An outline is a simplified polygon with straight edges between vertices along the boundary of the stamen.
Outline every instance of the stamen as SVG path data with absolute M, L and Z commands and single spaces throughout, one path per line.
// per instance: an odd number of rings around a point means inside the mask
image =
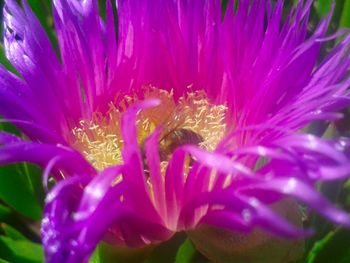
M 159 89 L 150 86 L 143 89 L 142 95 L 134 94 L 117 99 L 118 103 L 111 103 L 108 113 L 104 116 L 100 113 L 95 113 L 92 120 L 82 120 L 79 126 L 73 129 L 72 132 L 75 139 L 73 143 L 74 147 L 83 153 L 96 169 L 102 170 L 106 167 L 122 163 L 121 151 L 123 144 L 120 128 L 120 121 L 122 115 L 130 105 L 146 99 L 157 98 L 162 102 L 159 106 L 143 110 L 138 116 L 137 122 L 138 134 L 138 141 L 141 147 L 148 136 L 154 131 L 157 126 L 162 126 L 163 128 L 159 144 L 160 150 L 160 155 L 169 155 L 173 149 L 169 149 L 169 138 L 175 138 L 180 141 L 174 144 L 196 144 L 204 149 L 210 150 L 214 150 L 219 141 L 223 138 L 226 128 L 226 124 L 225 117 L 227 109 L 226 105 L 215 105 L 210 103 L 204 91 L 192 91 L 175 101 L 172 92 Z M 165 166 L 169 158 L 163 157 L 161 167 Z

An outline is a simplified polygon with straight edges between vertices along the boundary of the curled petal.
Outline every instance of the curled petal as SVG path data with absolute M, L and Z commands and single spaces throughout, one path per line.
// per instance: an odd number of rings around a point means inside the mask
M 340 209 L 335 207 L 328 202 L 321 194 L 316 191 L 309 185 L 295 178 L 281 178 L 261 183 L 253 184 L 249 186 L 243 187 L 240 190 L 241 193 L 245 195 L 252 196 L 252 195 L 256 197 L 260 200 L 264 200 L 263 195 L 267 195 L 268 192 L 272 193 L 274 192 L 279 194 L 292 196 L 298 200 L 304 203 L 315 210 L 322 215 L 335 223 L 350 227 L 350 218 L 348 214 Z

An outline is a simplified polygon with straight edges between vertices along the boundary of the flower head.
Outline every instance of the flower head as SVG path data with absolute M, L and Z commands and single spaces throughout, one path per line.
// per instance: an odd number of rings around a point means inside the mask
M 338 110 L 350 104 L 349 91 L 350 35 L 344 35 L 343 40 L 320 62 L 321 45 L 330 39 L 325 36 L 330 16 L 321 21 L 313 33 L 307 31 L 311 1 L 299 1 L 286 18 L 282 18 L 283 0 L 273 4 L 271 0 L 250 1 L 246 0 L 230 1 L 223 17 L 220 1 L 209 0 L 205 1 L 168 0 L 140 1 L 118 0 L 116 8 L 110 1 L 106 1 L 106 20 L 100 18 L 97 1 L 53 0 L 53 13 L 59 48 L 58 56 L 40 24 L 25 1 L 22 8 L 13 0 L 7 0 L 4 10 L 5 35 L 4 42 L 7 57 L 18 72 L 20 77 L 0 67 L 0 113 L 24 132 L 29 140 L 22 140 L 4 133 L 0 133 L 0 164 L 27 161 L 36 163 L 44 167 L 44 184 L 51 175 L 57 183 L 48 193 L 42 227 L 42 236 L 48 262 L 86 262 L 100 240 L 124 246 L 138 247 L 167 240 L 176 232 L 192 230 L 206 224 L 234 231 L 249 232 L 257 226 L 282 237 L 299 237 L 310 233 L 295 226 L 273 209 L 270 205 L 291 196 L 334 222 L 350 227 L 350 218 L 346 213 L 333 206 L 313 188 L 317 181 L 345 178 L 349 173 L 349 140 L 327 140 L 298 131 L 314 120 L 339 118 Z

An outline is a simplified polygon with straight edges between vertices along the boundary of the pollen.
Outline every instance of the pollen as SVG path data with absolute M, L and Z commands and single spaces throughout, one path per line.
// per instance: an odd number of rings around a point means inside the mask
M 107 167 L 122 163 L 122 157 L 121 152 L 123 145 L 123 141 L 120 126 L 122 115 L 131 105 L 146 99 L 156 98 L 161 101 L 160 105 L 152 108 L 148 108 L 140 112 L 137 119 L 138 142 L 141 149 L 145 140 L 158 126 L 162 126 L 162 132 L 160 137 L 159 146 L 161 158 L 163 165 L 167 158 L 162 158 L 168 147 L 170 139 L 179 134 L 191 134 L 190 138 L 180 137 L 178 144 L 191 144 L 191 138 L 202 138 L 196 144 L 200 147 L 207 150 L 214 150 L 220 140 L 225 135 L 226 127 L 226 123 L 225 119 L 227 108 L 225 105 L 217 105 L 210 102 L 204 91 L 189 91 L 185 96 L 175 99 L 173 92 L 160 89 L 151 86 L 147 86 L 140 92 L 125 96 L 120 96 L 112 103 L 110 103 L 107 114 L 95 113 L 90 120 L 81 120 L 78 127 L 72 129 L 73 139 L 73 146 L 82 153 L 93 166 L 98 170 L 102 170 Z

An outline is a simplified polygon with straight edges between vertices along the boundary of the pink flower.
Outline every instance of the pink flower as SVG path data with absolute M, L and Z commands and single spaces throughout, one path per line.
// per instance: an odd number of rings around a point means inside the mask
M 223 18 L 220 1 L 153 0 L 119 0 L 116 9 L 107 1 L 105 22 L 99 15 L 97 1 L 54 0 L 53 12 L 59 47 L 59 56 L 54 50 L 46 34 L 26 2 L 20 7 L 12 0 L 7 0 L 4 10 L 5 22 L 4 43 L 7 57 L 21 76 L 14 75 L 2 67 L 0 71 L 0 113 L 20 128 L 29 140 L 23 140 L 5 133 L 0 133 L 0 164 L 25 161 L 36 163 L 44 167 L 44 182 L 51 176 L 57 181 L 55 187 L 48 193 L 42 227 L 42 236 L 48 262 L 86 262 L 100 240 L 131 247 L 138 247 L 167 240 L 176 232 L 192 230 L 204 224 L 235 231 L 249 232 L 257 226 L 283 237 L 300 237 L 310 233 L 291 224 L 269 206 L 289 196 L 307 205 L 335 223 L 350 226 L 350 218 L 345 212 L 333 206 L 313 188 L 316 182 L 346 178 L 349 174 L 349 140 L 328 140 L 301 133 L 300 129 L 314 120 L 322 119 L 331 120 L 339 118 L 338 110 L 349 105 L 350 36 L 346 34 L 341 42 L 320 62 L 320 46 L 331 38 L 325 36 L 330 17 L 323 19 L 311 35 L 307 30 L 311 1 L 300 1 L 286 19 L 282 19 L 283 0 L 273 4 L 268 0 L 253 1 L 239 0 L 236 11 L 231 0 Z

